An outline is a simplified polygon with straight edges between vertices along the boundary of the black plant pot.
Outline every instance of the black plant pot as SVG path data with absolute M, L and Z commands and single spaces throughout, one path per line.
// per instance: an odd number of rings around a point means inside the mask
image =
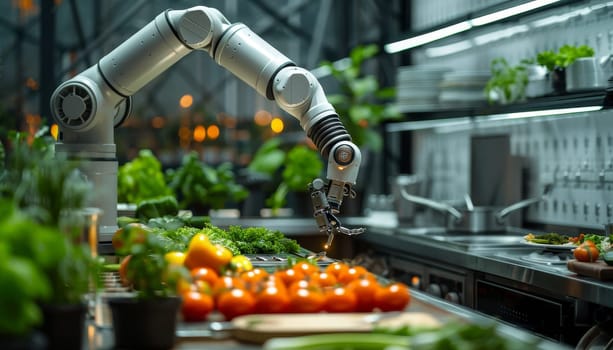
M 553 88 L 555 94 L 562 94 L 566 93 L 566 72 L 565 68 L 557 67 L 551 72 L 552 89 Z
M 177 321 L 177 315 L 181 302 L 180 297 L 169 297 L 167 298 L 159 298 L 151 300 L 141 300 L 134 298 L 118 298 L 109 300 L 109 305 L 112 315 L 115 345 L 115 349 L 169 349 L 174 346 Z
M 42 333 L 37 331 L 33 331 L 23 336 L 15 336 L 11 335 L 9 336 L 0 334 L 0 349 L 7 350 L 43 350 L 47 349 L 47 341 L 45 337 Z
M 84 302 L 77 304 L 54 305 L 46 304 L 42 304 L 41 309 L 43 316 L 43 322 L 41 327 L 41 331 L 47 339 L 47 349 L 51 349 L 78 350 L 82 348 L 85 340 L 85 319 L 87 311 L 87 306 Z

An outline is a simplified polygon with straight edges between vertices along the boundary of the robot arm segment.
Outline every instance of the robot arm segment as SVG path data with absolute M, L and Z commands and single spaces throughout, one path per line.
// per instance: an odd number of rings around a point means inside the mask
M 351 186 L 356 183 L 361 157 L 359 149 L 354 145 L 316 78 L 305 69 L 298 67 L 289 59 L 241 23 L 230 23 L 218 10 L 203 6 L 197 6 L 184 10 L 169 10 L 164 12 L 84 72 L 60 85 L 51 97 L 52 112 L 60 127 L 63 145 L 59 148 L 74 157 L 82 154 L 83 149 L 93 149 L 84 159 L 116 162 L 113 135 L 114 117 L 129 98 L 151 81 L 193 50 L 204 50 L 219 64 L 267 98 L 275 101 L 284 110 L 299 120 L 302 127 L 313 141 L 328 164 L 327 171 L 328 185 L 318 178 L 310 186 L 316 219 L 321 230 L 329 235 L 329 244 L 335 233 L 360 234 L 364 229 L 350 230 L 342 227 L 335 214 L 339 213 L 343 198 L 353 193 Z M 112 202 L 112 193 L 101 203 L 94 203 L 110 214 L 116 211 L 116 196 Z M 95 166 L 87 177 L 113 176 L 97 170 Z M 107 223 L 116 222 L 116 216 L 104 214 L 103 218 Z M 96 150 L 104 150 L 101 157 Z M 113 181 L 106 179 L 106 185 Z M 112 180 L 116 182 L 116 172 Z

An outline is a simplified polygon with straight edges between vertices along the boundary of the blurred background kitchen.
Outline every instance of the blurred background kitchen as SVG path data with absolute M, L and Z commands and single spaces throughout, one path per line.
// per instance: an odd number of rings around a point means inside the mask
M 49 97 L 58 84 L 90 66 L 165 9 L 203 5 L 217 8 L 232 22 L 241 22 L 318 78 L 365 157 L 356 188 L 357 198 L 345 200 L 342 215 L 354 218 L 349 224 L 370 226 L 368 233 L 353 241 L 338 237 L 344 255 L 366 254 L 381 263 L 381 271 L 432 294 L 518 324 L 547 337 L 575 345 L 591 326 L 612 316 L 613 285 L 600 278 L 581 280 L 567 268 L 568 252 L 527 250 L 517 239 L 527 232 L 542 232 L 611 234 L 605 229 L 613 220 L 613 121 L 610 117 L 613 69 L 613 2 L 604 0 L 566 1 L 432 0 L 428 1 L 372 0 L 341 1 L 321 0 L 129 1 L 7 0 L 0 2 L 0 124 L 3 141 L 8 130 L 18 129 L 33 133 L 45 126 L 56 132 L 49 113 Z M 239 209 L 241 217 L 258 217 L 281 179 L 279 162 L 255 155 L 262 145 L 285 152 L 280 155 L 286 168 L 288 151 L 296 144 L 314 150 L 297 121 L 217 65 L 205 52 L 196 52 L 186 57 L 134 96 L 132 114 L 115 131 L 120 166 L 134 160 L 141 150 L 151 150 L 164 170 L 180 168 L 185 155 L 194 154 L 199 161 L 213 167 L 228 163 L 235 181 L 251 194 L 225 202 L 223 207 Z M 309 198 L 291 192 L 283 205 L 295 216 L 310 216 Z M 435 249 L 452 243 L 453 252 Z M 474 257 L 474 251 L 488 251 L 490 255 Z M 289 233 L 308 229 L 289 228 Z M 422 244 L 433 250 L 426 254 Z M 302 164 L 297 169 L 316 167 Z

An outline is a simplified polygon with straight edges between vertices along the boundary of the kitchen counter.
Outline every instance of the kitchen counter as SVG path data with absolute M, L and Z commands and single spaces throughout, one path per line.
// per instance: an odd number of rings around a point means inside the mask
M 539 344 L 536 349 L 550 350 L 561 349 L 571 349 L 565 346 L 536 336 L 531 333 L 521 330 L 516 327 L 503 323 L 464 307 L 452 304 L 446 301 L 432 297 L 420 291 L 411 289 L 412 297 L 411 303 L 407 310 L 409 312 L 423 312 L 429 314 L 442 323 L 453 321 L 468 322 L 478 324 L 489 324 L 496 322 L 498 331 L 505 337 L 527 341 L 535 340 Z M 179 325 L 177 342 L 174 349 L 179 350 L 203 349 L 218 350 L 254 350 L 261 349 L 262 345 L 244 343 L 232 339 L 228 331 L 209 331 L 207 323 L 196 325 Z M 113 349 L 112 329 L 99 329 L 90 324 L 87 329 L 87 336 L 85 349 L 94 350 Z

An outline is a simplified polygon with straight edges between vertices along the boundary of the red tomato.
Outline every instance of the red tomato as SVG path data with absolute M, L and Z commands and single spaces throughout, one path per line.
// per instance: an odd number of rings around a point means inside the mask
M 406 308 L 410 303 L 410 292 L 407 286 L 399 282 L 395 282 L 385 286 L 378 288 L 375 294 L 375 306 L 382 311 L 400 311 Z
M 325 299 L 324 310 L 330 312 L 354 312 L 357 304 L 357 299 L 355 294 L 350 290 L 344 287 L 333 287 L 325 290 Z
M 190 273 L 193 281 L 203 281 L 207 282 L 209 286 L 214 286 L 217 281 L 220 277 L 218 273 L 213 269 L 209 267 L 198 267 L 191 270 Z
M 203 322 L 214 308 L 213 298 L 207 294 L 195 291 L 190 291 L 182 294 L 182 300 L 181 313 L 184 321 L 189 322 Z
M 234 288 L 238 288 L 245 289 L 245 283 L 241 279 L 231 276 L 221 276 L 212 288 L 213 294 L 214 299 L 217 300 L 220 295 L 224 292 L 228 291 Z
M 239 316 L 254 313 L 256 301 L 253 295 L 244 289 L 235 288 L 221 293 L 218 298 L 217 304 L 217 308 L 221 314 L 223 314 L 227 321 Z
M 599 256 L 599 251 L 592 241 L 585 241 L 572 251 L 575 258 L 579 261 L 586 262 L 593 262 L 597 260 Z
M 287 311 L 290 301 L 287 291 L 283 284 L 267 284 L 260 292 L 256 294 L 255 313 L 282 313 Z
M 375 293 L 380 287 L 377 281 L 372 279 L 366 278 L 362 278 L 353 281 L 349 283 L 347 288 L 355 294 L 356 298 L 356 311 L 363 312 L 370 312 L 374 309 L 375 305 Z
M 322 311 L 325 303 L 326 299 L 321 289 L 315 288 L 301 288 L 289 292 L 289 312 L 300 313 L 314 313 Z

